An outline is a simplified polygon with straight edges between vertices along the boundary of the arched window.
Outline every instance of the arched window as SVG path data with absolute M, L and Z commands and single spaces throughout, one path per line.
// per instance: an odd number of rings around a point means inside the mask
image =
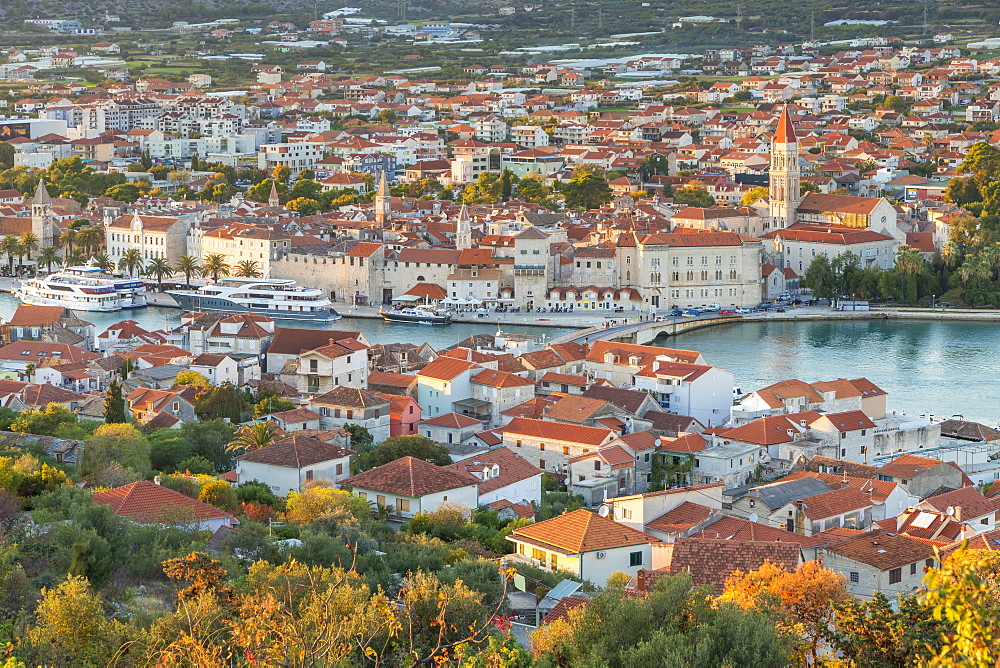
M 631 258 L 632 257 L 628 256 L 626 258 L 626 264 L 631 264 Z
M 417 280 L 419 282 L 423 282 L 425 281 L 425 277 L 422 275 L 418 275 Z

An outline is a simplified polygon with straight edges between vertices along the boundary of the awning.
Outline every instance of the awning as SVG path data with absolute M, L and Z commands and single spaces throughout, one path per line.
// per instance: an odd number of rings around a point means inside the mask
M 421 297 L 413 295 L 400 295 L 402 296 L 392 298 L 392 302 L 414 302 L 421 301 Z
M 454 406 L 473 409 L 486 407 L 492 405 L 491 402 L 477 399 L 470 398 L 452 402 Z

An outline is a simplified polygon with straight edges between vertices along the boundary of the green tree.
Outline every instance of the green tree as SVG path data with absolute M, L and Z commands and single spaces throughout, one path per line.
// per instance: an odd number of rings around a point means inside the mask
M 200 373 L 189 369 L 181 372 L 177 375 L 173 384 L 172 389 L 182 386 L 191 386 L 199 388 L 205 388 L 212 387 L 212 383 L 207 377 Z
M 870 601 L 852 598 L 834 606 L 836 613 L 836 631 L 833 644 L 843 657 L 860 668 L 889 668 L 897 666 L 919 666 L 927 664 L 931 656 L 939 652 L 942 645 L 942 635 L 949 626 L 935 619 L 931 608 L 921 603 L 916 595 L 899 596 L 894 606 L 882 592 L 876 591 Z
M 295 409 L 295 404 L 289 400 L 273 395 L 266 395 L 255 404 L 253 410 L 255 419 L 275 413 Z
M 143 271 L 145 263 L 139 250 L 133 248 L 125 250 L 118 262 L 119 269 L 131 276 L 135 276 L 140 275 Z
M 190 421 L 183 424 L 181 430 L 183 438 L 190 448 L 193 455 L 200 456 L 211 462 L 218 472 L 224 472 L 233 469 L 233 461 L 232 456 L 226 449 L 226 445 L 233 439 L 236 430 L 232 424 L 221 419 L 214 419 L 201 422 Z
M 987 551 L 963 549 L 955 550 L 938 568 L 929 569 L 924 578 L 924 591 L 920 596 L 920 602 L 932 609 L 934 619 L 947 625 L 940 649 L 924 665 L 937 667 L 952 666 L 968 666 L 972 668 L 990 668 L 1000 663 L 1000 599 L 996 594 L 998 557 Z
M 243 408 L 243 400 L 241 395 L 230 383 L 219 386 L 208 387 L 200 390 L 195 399 L 195 411 L 198 417 L 203 420 L 228 419 L 232 422 L 236 423 L 240 422 L 241 415 Z
M 613 194 L 606 178 L 595 173 L 585 173 L 574 177 L 562 187 L 565 198 L 565 203 L 568 208 L 579 210 L 588 210 L 598 208 L 611 200 Z
M 228 276 L 231 268 L 223 255 L 216 253 L 212 253 L 204 256 L 201 272 L 203 276 L 211 276 L 213 281 L 217 283 L 220 276 Z
M 675 204 L 684 205 L 702 208 L 707 208 L 715 205 L 715 201 L 705 187 L 700 185 L 687 186 L 674 190 L 673 197 Z
M 531 202 L 538 203 L 543 203 L 547 201 L 551 193 L 550 189 L 536 176 L 526 176 L 517 181 L 517 196 L 521 199 Z
M 277 429 L 271 421 L 255 421 L 240 427 L 235 438 L 227 446 L 227 450 L 239 452 L 253 451 L 270 445 L 277 441 Z
M 76 416 L 60 404 L 51 403 L 42 408 L 21 412 L 18 417 L 11 425 L 10 430 L 15 432 L 41 435 L 46 436 L 55 436 L 61 427 L 76 425 L 77 420 Z
M 104 419 L 105 423 L 110 424 L 124 423 L 128 422 L 124 398 L 123 399 L 121 382 L 116 379 L 112 379 L 109 384 L 104 403 Z
M 344 490 L 334 489 L 327 480 L 318 480 L 303 491 L 289 490 L 286 506 L 286 514 L 292 521 L 307 524 L 320 520 L 342 527 L 347 526 L 356 526 L 361 520 L 370 516 L 371 512 L 367 502 Z
M 391 437 L 374 448 L 364 459 L 364 468 L 372 468 L 409 456 L 428 461 L 439 466 L 445 466 L 452 463 L 450 452 L 447 447 L 440 445 L 428 438 L 416 435 Z
M 476 181 L 468 184 L 462 193 L 462 203 L 467 204 L 496 204 L 500 202 L 503 196 L 503 186 L 499 175 L 489 172 L 484 172 L 477 177 Z
M 246 198 L 255 201 L 263 203 L 268 203 L 272 187 L 276 188 L 279 194 L 282 195 L 287 192 L 287 188 L 283 183 L 270 179 L 266 179 L 248 188 L 246 194 Z
M 0 142 L 0 171 L 6 170 L 12 168 L 14 165 L 15 148 L 10 144 L 5 142 Z
M 131 183 L 122 183 L 108 188 L 103 194 L 103 196 L 119 202 L 135 203 L 142 195 L 138 185 Z
M 180 257 L 178 260 L 177 270 L 185 275 L 185 282 L 188 288 L 191 286 L 191 279 L 192 275 L 199 274 L 201 273 L 201 267 L 197 259 L 191 256 L 185 256 Z
M 105 254 L 101 253 L 94 257 L 94 266 L 107 273 L 113 273 L 116 264 Z
M 39 245 L 38 238 L 31 232 L 24 232 L 18 238 L 21 247 L 26 254 L 29 261 L 31 260 L 31 253 L 38 250 Z
M 289 167 L 282 165 L 277 165 L 272 172 L 272 178 L 276 181 L 283 184 L 287 183 L 292 174 L 291 170 Z
M 744 206 L 749 206 L 761 199 L 765 199 L 769 197 L 769 188 L 761 186 L 753 188 L 745 193 L 742 198 L 741 204 Z
M 44 268 L 47 273 L 50 272 L 53 265 L 58 266 L 61 264 L 61 259 L 56 248 L 52 246 L 49 246 L 41 249 L 36 261 L 37 266 Z
M 118 623 L 109 621 L 104 616 L 100 599 L 89 590 L 89 583 L 86 578 L 69 575 L 66 580 L 53 589 L 43 589 L 41 602 L 37 610 L 35 624 L 30 627 L 26 635 L 26 649 L 33 663 L 55 666 L 104 666 L 122 644 L 125 629 Z
M 114 423 L 100 426 L 85 441 L 83 462 L 81 468 L 84 475 L 93 476 L 114 463 L 137 472 L 143 477 L 151 470 L 150 453 L 151 447 L 149 441 L 131 424 Z
M 224 510 L 233 511 L 237 508 L 237 501 L 235 492 L 230 484 L 224 480 L 214 480 L 203 485 L 198 497 L 198 500 L 213 506 Z
M 810 290 L 815 298 L 833 300 L 836 296 L 836 278 L 829 259 L 825 254 L 816 256 L 810 263 L 802 280 L 802 286 Z
M 159 429 L 148 435 L 147 439 L 150 443 L 150 460 L 152 471 L 171 472 L 179 470 L 179 464 L 191 456 L 191 448 L 184 438 L 180 430 L 172 429 Z
M 162 283 L 163 279 L 172 276 L 174 272 L 174 269 L 165 258 L 154 258 L 149 260 L 144 272 L 146 276 L 157 279 L 158 289 L 162 292 Z
M 233 275 L 238 277 L 259 278 L 262 276 L 259 263 L 253 260 L 243 260 L 236 263 L 235 270 Z

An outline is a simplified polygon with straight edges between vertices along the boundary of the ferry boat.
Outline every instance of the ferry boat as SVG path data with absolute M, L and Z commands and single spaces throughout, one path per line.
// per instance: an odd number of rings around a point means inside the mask
M 444 325 L 451 324 L 452 320 L 452 315 L 445 313 L 439 313 L 428 307 L 424 308 L 416 307 L 404 307 L 388 310 L 380 309 L 379 313 L 386 321 L 421 324 L 436 325 Z
M 230 277 L 222 279 L 217 283 L 190 290 L 166 291 L 179 306 L 187 311 L 212 312 L 250 312 L 257 313 L 276 319 L 334 321 L 342 317 L 333 307 L 331 302 L 320 289 L 299 287 L 293 279 L 267 279 Z
M 14 291 L 15 295 L 26 304 L 64 307 L 73 310 L 111 312 L 148 306 L 143 281 L 126 276 L 110 274 L 97 267 L 85 266 L 72 266 L 46 276 L 22 280 Z

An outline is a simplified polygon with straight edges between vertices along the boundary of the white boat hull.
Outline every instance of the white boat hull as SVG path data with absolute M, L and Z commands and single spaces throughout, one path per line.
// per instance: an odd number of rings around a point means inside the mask
M 112 312 L 122 310 L 122 306 L 116 303 L 106 305 L 98 303 L 87 302 L 82 300 L 64 299 L 52 299 L 24 292 L 20 290 L 16 290 L 13 294 L 26 304 L 44 306 L 58 306 L 77 311 L 108 312 Z M 130 307 L 133 308 L 138 308 L 146 304 Z

